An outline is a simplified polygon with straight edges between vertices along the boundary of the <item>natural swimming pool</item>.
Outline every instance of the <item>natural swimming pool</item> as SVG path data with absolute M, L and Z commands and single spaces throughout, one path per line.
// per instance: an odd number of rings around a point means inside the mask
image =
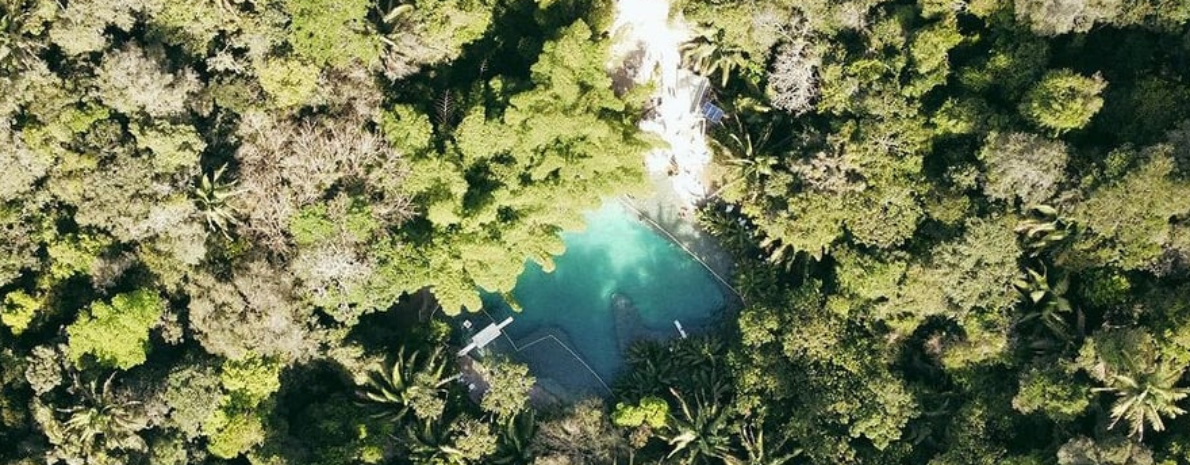
M 498 296 L 488 295 L 485 299 L 486 311 L 497 321 L 511 314 L 515 321 L 504 330 L 520 351 L 516 357 L 526 362 L 537 377 L 549 379 L 566 389 L 599 392 L 602 384 L 609 384 L 623 364 L 623 351 L 630 341 L 646 338 L 670 338 L 679 336 L 673 321 L 679 320 L 689 331 L 707 325 L 725 305 L 724 293 L 710 272 L 679 247 L 643 223 L 618 203 L 610 202 L 602 208 L 587 215 L 587 230 L 563 234 L 567 251 L 555 259 L 556 269 L 548 274 L 531 261 L 520 276 L 512 295 L 522 305 L 522 312 L 513 312 Z M 600 383 L 588 374 L 574 372 L 582 369 L 568 353 L 573 353 L 605 382 Z M 559 343 L 572 349 L 566 351 Z

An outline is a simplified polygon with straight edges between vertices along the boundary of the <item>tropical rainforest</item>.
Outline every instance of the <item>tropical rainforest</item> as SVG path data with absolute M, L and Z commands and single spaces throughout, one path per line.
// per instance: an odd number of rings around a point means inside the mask
M 692 217 L 736 258 L 734 284 L 746 302 L 705 336 L 634 345 L 611 396 L 552 406 L 530 405 L 533 374 L 517 361 L 493 356 L 477 367 L 491 385 L 480 402 L 469 397 L 450 344 L 451 316 L 481 309 L 480 290 L 508 296 L 527 260 L 548 269 L 565 248 L 558 233 L 583 228 L 583 214 L 612 196 L 650 192 L 642 156 L 660 144 L 636 125 L 650 107 L 649 87 L 620 88 L 607 72 L 616 4 L 609 0 L 0 0 L 0 464 L 33 464 L 539 464 L 869 464 L 1190 465 L 1190 15 L 1190 3 L 1179 0 L 675 0 L 671 11 L 693 27 L 683 65 L 711 79 L 711 98 L 728 116 L 707 128 L 714 149 L 713 188 Z

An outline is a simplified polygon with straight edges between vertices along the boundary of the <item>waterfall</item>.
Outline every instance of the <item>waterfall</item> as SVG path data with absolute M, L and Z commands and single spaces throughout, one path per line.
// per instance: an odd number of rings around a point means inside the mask
M 691 208 L 708 193 L 703 177 L 711 158 L 704 132 L 700 98 L 707 87 L 707 80 L 681 67 L 681 45 L 689 40 L 692 33 L 679 14 L 670 15 L 670 0 L 618 0 L 613 28 L 612 71 L 622 85 L 640 85 L 654 82 L 657 87 L 652 97 L 652 109 L 638 125 L 642 130 L 655 134 L 667 143 L 668 147 L 653 150 L 646 155 L 645 162 L 650 174 L 667 177 L 682 208 Z

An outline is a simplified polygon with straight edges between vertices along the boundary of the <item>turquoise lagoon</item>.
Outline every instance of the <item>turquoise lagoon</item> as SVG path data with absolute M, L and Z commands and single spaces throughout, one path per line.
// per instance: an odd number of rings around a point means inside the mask
M 644 223 L 619 203 L 609 202 L 603 208 L 586 214 L 587 228 L 581 232 L 563 233 L 566 252 L 555 259 L 556 269 L 546 274 L 536 263 L 528 262 L 512 294 L 523 310 L 515 312 L 496 295 L 485 295 L 485 310 L 495 321 L 511 315 L 515 321 L 504 330 L 509 337 L 493 350 L 515 352 L 514 357 L 526 362 L 537 377 L 547 379 L 568 390 L 585 390 L 604 393 L 623 364 L 624 350 L 633 340 L 670 338 L 679 336 L 674 320 L 679 320 L 688 331 L 695 331 L 711 322 L 725 306 L 725 295 L 711 273 L 677 245 Z

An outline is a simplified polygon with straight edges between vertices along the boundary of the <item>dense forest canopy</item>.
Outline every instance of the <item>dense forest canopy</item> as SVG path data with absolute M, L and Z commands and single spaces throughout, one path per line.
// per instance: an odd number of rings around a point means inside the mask
M 644 153 L 665 146 L 636 125 L 651 108 L 652 86 L 615 86 L 616 1 L 595 0 L 0 0 L 0 463 L 11 464 L 693 464 L 1190 464 L 1190 20 L 1190 2 L 1174 0 L 674 0 L 673 23 L 690 27 L 682 65 L 711 79 L 711 98 L 729 116 L 708 128 L 714 154 L 712 188 L 693 216 L 737 259 L 733 284 L 746 302 L 709 335 L 633 346 L 611 397 L 553 406 L 529 405 L 534 375 L 519 361 L 493 356 L 472 367 L 491 384 L 481 400 L 471 400 L 449 342 L 450 316 L 482 309 L 482 291 L 508 298 L 527 260 L 549 269 L 565 248 L 559 233 L 583 228 L 583 213 L 618 195 L 650 195 Z

